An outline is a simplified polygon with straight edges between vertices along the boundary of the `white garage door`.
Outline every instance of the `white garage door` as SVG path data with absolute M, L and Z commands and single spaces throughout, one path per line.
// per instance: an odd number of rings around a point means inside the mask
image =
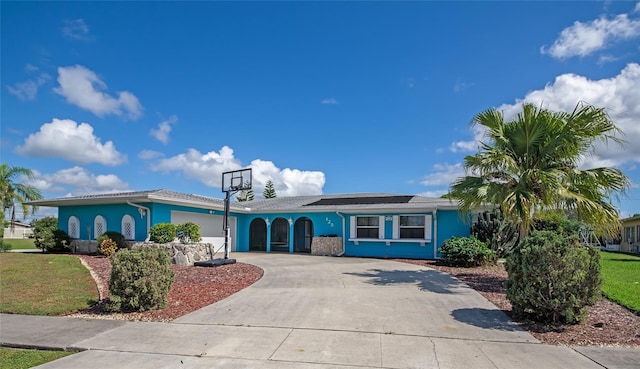
M 203 238 L 202 242 L 212 243 L 216 248 L 224 244 L 223 216 L 219 215 L 195 213 L 178 211 L 171 211 L 171 223 L 176 225 L 181 223 L 192 222 L 198 224 L 200 227 L 201 237 Z M 231 252 L 236 250 L 235 236 L 236 234 L 236 217 L 229 216 L 229 220 L 231 243 Z

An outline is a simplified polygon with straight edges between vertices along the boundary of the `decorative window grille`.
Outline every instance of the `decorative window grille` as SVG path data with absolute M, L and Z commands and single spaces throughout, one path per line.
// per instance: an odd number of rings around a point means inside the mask
M 134 218 L 130 215 L 129 216 L 128 214 L 123 216 L 121 226 L 121 232 L 125 239 L 130 240 L 134 240 L 135 238 L 135 222 Z
M 97 215 L 94 221 L 94 239 L 95 239 L 104 233 L 107 229 L 106 225 L 106 221 L 104 217 L 100 215 Z
M 80 230 L 78 217 L 72 216 L 69 218 L 68 225 L 68 233 L 70 237 L 70 238 L 74 238 L 76 239 L 80 238 L 79 235 L 79 230 Z

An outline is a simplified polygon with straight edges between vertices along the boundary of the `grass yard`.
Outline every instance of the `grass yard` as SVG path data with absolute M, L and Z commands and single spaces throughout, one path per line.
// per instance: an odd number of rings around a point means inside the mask
M 11 245 L 11 249 L 13 250 L 22 249 L 37 249 L 34 242 L 34 239 L 30 239 L 26 238 L 28 239 L 3 239 L 4 244 L 8 244 Z
M 0 312 L 34 315 L 58 315 L 87 308 L 98 299 L 97 287 L 89 272 L 80 262 L 77 256 L 33 253 L 0 253 Z
M 0 348 L 0 369 L 27 369 L 73 354 L 71 352 L 55 351 L 45 351 L 20 349 Z
M 605 296 L 609 299 L 624 306 L 640 315 L 640 257 L 626 254 L 602 251 L 601 254 L 601 266 L 603 281 L 603 285 L 602 289 Z

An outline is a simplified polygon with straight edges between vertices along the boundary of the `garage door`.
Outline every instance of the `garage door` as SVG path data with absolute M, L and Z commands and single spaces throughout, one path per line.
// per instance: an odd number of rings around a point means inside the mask
M 171 223 L 176 225 L 181 223 L 192 222 L 200 226 L 201 238 L 202 236 L 204 242 L 212 243 L 216 248 L 224 244 L 223 216 L 219 215 L 195 213 L 178 211 L 171 211 Z M 236 217 L 229 216 L 229 220 L 231 243 L 231 251 L 236 251 L 236 246 L 235 238 L 236 232 Z

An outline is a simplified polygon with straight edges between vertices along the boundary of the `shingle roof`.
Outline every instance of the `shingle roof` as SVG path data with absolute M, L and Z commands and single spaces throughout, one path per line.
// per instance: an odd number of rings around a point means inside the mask
M 138 202 L 152 202 L 171 203 L 201 207 L 206 207 L 223 208 L 225 202 L 221 199 L 192 194 L 187 194 L 164 189 L 153 190 L 113 193 L 64 197 L 29 202 L 28 205 L 45 206 L 52 206 L 56 207 L 61 206 L 100 204 L 127 203 L 125 201 Z
M 271 199 L 261 199 L 242 203 L 246 211 L 255 212 L 295 212 L 342 211 L 346 212 L 357 211 L 414 210 L 429 210 L 437 208 L 444 209 L 455 209 L 459 204 L 455 201 L 439 198 L 428 198 L 420 196 L 374 193 L 361 193 L 357 194 L 315 195 L 311 196 L 279 197 Z
M 420 196 L 391 194 L 385 193 L 358 193 L 351 194 L 315 195 L 287 197 L 279 197 L 271 199 L 261 199 L 244 202 L 231 202 L 230 207 L 232 211 L 241 212 L 317 212 L 326 211 L 359 212 L 367 211 L 371 212 L 394 211 L 417 211 L 438 209 L 457 209 L 457 202 L 448 199 L 436 198 L 428 198 Z M 187 194 L 164 189 L 155 190 L 88 195 L 58 198 L 35 201 L 27 204 L 39 206 L 64 206 L 98 204 L 108 204 L 132 202 L 156 202 L 205 208 L 224 209 L 224 203 L 222 199 L 192 194 Z

